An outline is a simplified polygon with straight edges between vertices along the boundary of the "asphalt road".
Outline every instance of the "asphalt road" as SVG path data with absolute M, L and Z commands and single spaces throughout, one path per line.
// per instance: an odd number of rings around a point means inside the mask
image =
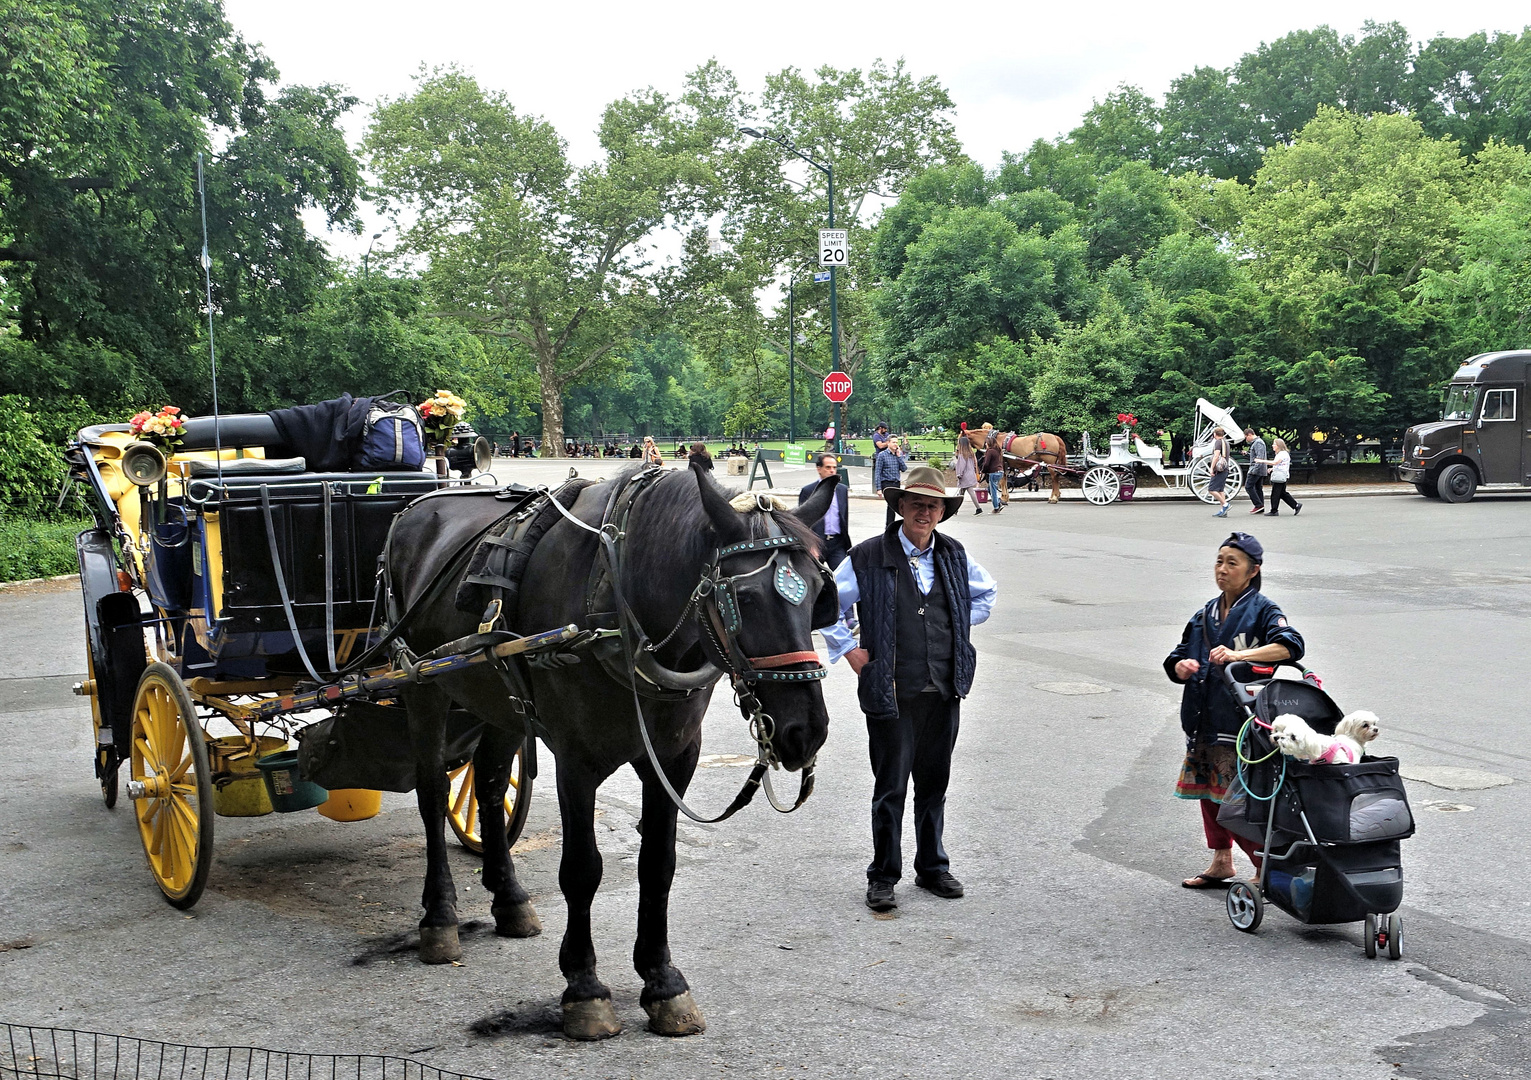
M 378 818 L 346 826 L 306 814 L 220 820 L 210 890 L 191 914 L 170 909 L 153 889 L 128 813 L 103 809 L 91 774 L 88 713 L 68 690 L 83 668 L 78 591 L 71 582 L 0 592 L 0 618 L 12 658 L 0 686 L 0 1019 L 211 1045 L 242 1044 L 319 1053 L 390 1052 L 483 1076 L 1120 1077 L 1208 1074 L 1268 1077 L 1521 1077 L 1531 1072 L 1531 897 L 1524 885 L 1531 744 L 1524 722 L 1531 638 L 1531 501 L 1483 498 L 1461 507 L 1413 498 L 1323 499 L 1296 518 L 1215 520 L 1201 503 L 1018 505 L 1000 515 L 962 513 L 947 526 L 1002 583 L 996 615 L 975 633 L 979 678 L 964 708 L 948 810 L 948 846 L 967 898 L 942 902 L 904 882 L 896 918 L 875 918 L 863 905 L 870 775 L 851 673 L 837 664 L 825 684 L 833 722 L 813 800 L 789 818 L 759 806 L 721 826 L 683 825 L 671 923 L 674 951 L 710 1024 L 705 1036 L 667 1041 L 646 1033 L 629 960 L 635 916 L 638 784 L 625 772 L 602 788 L 598 827 L 607 870 L 595 907 L 595 938 L 626 1032 L 600 1045 L 569 1044 L 557 1034 L 558 944 L 565 918 L 556 883 L 558 828 L 550 774 L 539 788 L 517 859 L 548 931 L 524 942 L 494 938 L 471 856 L 454 858 L 466 930 L 463 966 L 422 967 L 411 952 L 424 852 L 411 796 L 388 796 Z M 1305 927 L 1274 910 L 1254 937 L 1231 928 L 1219 894 L 1185 892 L 1176 882 L 1206 865 L 1196 809 L 1170 796 L 1181 751 L 1176 692 L 1158 667 L 1190 613 L 1210 596 L 1213 549 L 1232 525 L 1256 532 L 1268 549 L 1266 588 L 1308 640 L 1309 660 L 1344 707 L 1373 709 L 1385 725 L 1378 751 L 1396 753 L 1410 770 L 1448 765 L 1514 781 L 1470 791 L 1410 782 L 1420 832 L 1405 845 L 1405 961 L 1365 960 L 1358 927 Z M 744 724 L 721 693 L 709 714 L 695 802 L 721 807 L 744 774 L 727 756 L 749 752 Z M 858 501 L 851 512 L 858 540 L 881 526 L 881 509 Z M 563 468 L 536 462 L 538 480 Z

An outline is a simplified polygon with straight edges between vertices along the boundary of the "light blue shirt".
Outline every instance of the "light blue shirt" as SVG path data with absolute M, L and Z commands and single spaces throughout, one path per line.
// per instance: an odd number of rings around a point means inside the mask
M 859 583 L 851 560 L 846 558 L 836 570 L 834 575 L 838 591 L 841 616 L 837 623 L 819 630 L 828 647 L 832 663 L 859 645 L 847 622 L 847 618 L 860 597 Z M 997 583 L 988 572 L 968 555 L 966 559 L 971 603 L 971 625 L 982 624 L 990 615 L 997 596 Z M 901 527 L 896 533 L 905 553 L 911 561 L 916 583 L 922 593 L 928 593 L 933 586 L 936 573 L 933 556 L 934 540 L 922 551 L 917 551 Z

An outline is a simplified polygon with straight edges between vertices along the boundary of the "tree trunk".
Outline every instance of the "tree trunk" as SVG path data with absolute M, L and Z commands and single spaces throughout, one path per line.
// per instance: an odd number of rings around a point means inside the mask
M 542 405 L 542 442 L 541 457 L 565 458 L 564 417 L 564 407 L 561 394 L 562 384 L 557 378 L 551 361 L 539 361 L 538 366 Z

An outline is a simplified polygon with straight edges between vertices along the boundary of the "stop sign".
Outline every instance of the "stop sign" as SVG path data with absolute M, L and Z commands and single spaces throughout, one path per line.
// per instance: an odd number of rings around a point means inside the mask
M 844 372 L 832 372 L 824 378 L 823 387 L 823 393 L 832 403 L 844 403 L 852 394 L 852 378 Z

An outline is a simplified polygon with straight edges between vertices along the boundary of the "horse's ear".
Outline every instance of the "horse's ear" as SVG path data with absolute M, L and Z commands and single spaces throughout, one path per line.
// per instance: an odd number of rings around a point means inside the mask
M 827 512 L 833 500 L 840 479 L 837 473 L 821 480 L 814 492 L 805 502 L 788 512 L 810 528 L 819 523 Z
M 748 529 L 742 517 L 730 504 L 729 498 L 698 461 L 693 461 L 690 466 L 697 479 L 703 507 L 714 529 L 720 546 L 748 538 Z

